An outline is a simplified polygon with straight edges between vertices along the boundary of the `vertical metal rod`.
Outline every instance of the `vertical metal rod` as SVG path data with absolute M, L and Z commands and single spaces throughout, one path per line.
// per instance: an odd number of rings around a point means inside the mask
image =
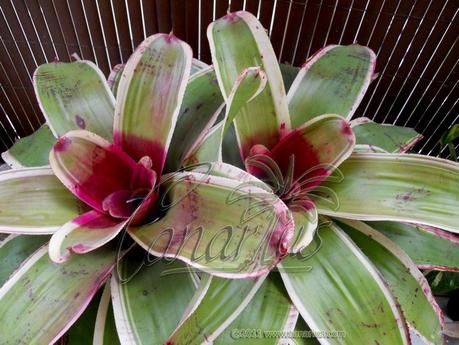
M 260 19 L 261 10 L 261 6 L 262 0 L 259 0 L 258 4 L 257 13 L 257 19 Z M 214 19 L 215 21 L 215 18 Z
M 349 20 L 350 14 L 352 11 L 354 5 L 354 1 L 356 0 L 352 0 L 351 4 L 349 8 L 343 28 L 341 32 L 341 35 L 339 40 L 339 44 L 341 44 L 343 39 L 344 34 L 346 30 L 347 25 Z
M 22 122 L 15 109 L 3 85 L 0 85 L 0 87 L 2 90 L 6 98 L 7 102 L 12 110 L 14 114 L 14 116 L 17 120 L 19 123 L 20 127 L 22 131 L 27 132 L 24 127 Z M 12 128 L 15 135 L 18 139 L 20 137 L 15 127 L 4 109 L 3 109 L 8 122 Z M 10 88 L 12 88 L 14 93 L 16 94 L 16 93 L 12 85 L 10 83 Z M 30 128 L 33 129 L 33 127 Z M 3 66 L 2 67 L 4 70 Z
M 86 13 L 86 10 L 82 0 L 80 0 L 81 6 L 82 8 L 85 21 L 86 27 L 88 31 L 90 42 L 96 65 L 99 65 L 99 61 L 95 50 L 94 43 L 92 38 L 91 29 L 90 29 Z
M 6 77 L 6 79 L 11 89 L 19 103 L 19 105 L 23 113 L 26 117 L 27 122 L 30 129 L 34 130 L 35 129 L 27 115 L 27 112 L 23 106 L 21 99 L 18 95 L 6 71 L 4 65 L 3 67 L 3 63 L 0 63 L 0 65 Z M 12 104 L 9 98 L 7 96 L 7 100 L 17 119 L 23 131 L 26 131 L 22 121 Z M 20 78 L 14 65 L 13 66 L 14 71 L 15 69 L 16 74 L 19 79 L 21 85 L 26 93 L 26 97 L 28 98 L 27 93 L 21 79 Z M 3 45 L 3 48 L 6 49 L 3 39 L 0 38 L 1 41 Z M 11 59 L 10 57 L 10 61 L 12 62 Z
M 406 57 L 411 51 L 412 43 L 415 39 L 431 7 L 432 2 L 430 2 L 420 21 L 417 26 L 414 34 L 409 45 L 405 50 L 401 60 L 397 67 L 397 68 L 391 79 L 390 83 L 385 92 L 382 98 L 376 111 L 377 114 L 380 108 L 384 101 L 395 80 Z M 398 92 L 394 99 L 393 97 L 392 103 L 390 107 L 383 120 L 384 124 L 386 122 L 387 118 L 391 112 L 396 101 L 400 95 L 402 90 L 406 84 L 406 82 L 411 74 L 426 45 L 427 41 L 426 39 L 420 51 L 416 57 L 415 62 L 411 64 L 411 68 L 408 73 L 405 77 L 401 87 L 398 87 Z M 438 17 L 430 32 L 431 33 L 438 21 Z M 443 7 L 442 14 L 444 9 L 446 7 Z M 398 118 L 394 122 L 393 121 L 394 125 Z M 388 60 L 388 65 L 390 62 Z
M 16 138 L 20 138 L 20 137 L 16 129 L 9 116 L 4 109 L 2 105 L 2 109 L 5 115 L 6 119 L 8 123 L 12 129 L 14 133 Z M 0 85 L 0 87 L 8 102 L 11 108 L 14 112 L 16 117 L 21 125 L 22 128 L 22 126 L 21 122 L 20 122 L 16 112 L 15 112 L 11 102 L 9 98 L 7 93 L 4 88 L 3 85 Z M 3 128 L 6 130 L 6 128 L 5 128 L 2 123 Z M 8 130 L 7 133 L 9 134 Z M 0 104 L 1 106 L 1 102 Z
M 418 85 L 420 80 L 421 80 L 437 52 L 438 49 L 441 45 L 446 35 L 454 21 L 459 11 L 459 8 L 455 13 L 454 17 L 448 25 L 435 49 L 431 54 L 429 59 L 417 81 L 411 90 L 411 91 L 401 109 L 397 117 L 398 118 L 403 111 Z M 437 69 L 435 74 L 431 79 L 428 86 L 429 87 L 438 74 L 440 69 Z M 446 56 L 450 56 L 449 55 L 458 40 L 457 37 L 454 43 L 449 50 Z M 408 123 L 414 113 L 414 110 L 408 118 L 405 123 Z M 426 88 L 423 93 L 420 99 L 420 101 L 425 94 L 428 88 Z M 441 63 L 443 64 L 446 59 Z M 418 105 L 417 103 L 416 109 Z
M 52 0 L 52 4 L 54 13 L 56 17 L 59 29 L 61 33 L 64 43 L 65 48 L 68 55 L 69 61 L 71 60 L 71 54 L 65 37 L 61 23 L 60 16 L 61 15 L 58 15 L 55 5 L 54 0 Z
M 279 0 L 275 0 L 273 5 L 272 16 L 270 24 L 269 33 L 269 37 L 271 38 L 273 28 L 274 24 L 275 17 L 277 8 L 277 1 Z
M 318 12 L 314 25 L 312 34 L 307 53 L 307 57 L 309 57 L 311 52 L 312 46 L 314 40 L 317 27 L 318 21 L 320 17 L 320 13 L 322 9 L 323 4 L 323 0 L 320 1 Z
M 335 16 L 338 3 L 338 0 L 336 0 L 334 6 L 332 15 L 329 26 L 327 32 L 324 42 L 323 46 L 326 46 L 328 41 L 329 35 L 331 31 L 331 27 L 332 28 Z
M 368 39 L 366 44 L 368 47 L 370 43 L 372 38 L 375 31 L 375 29 L 379 21 L 381 14 L 386 2 L 386 0 L 383 0 L 383 1 L 380 8 L 379 8 L 377 16 L 371 31 Z M 389 27 L 387 31 L 386 32 L 386 36 L 387 34 L 387 33 L 390 28 L 391 23 L 390 25 L 389 23 Z M 398 9 L 398 5 L 394 13 L 394 14 L 396 13 Z M 394 16 L 394 15 L 392 17 L 391 24 Z M 384 38 L 383 41 L 384 43 Z M 399 3 L 400 5 L 400 2 Z
M 26 71 L 29 72 L 27 64 L 26 64 L 22 54 L 20 50 L 16 40 L 6 17 L 4 13 L 2 8 L 0 6 L 0 11 L 2 14 L 3 18 L 5 21 L 9 32 L 12 38 L 12 42 L 13 42 L 23 65 Z M 30 80 L 32 83 L 32 78 L 30 74 L 28 74 Z M 11 60 L 12 62 L 14 61 L 12 60 Z
M 306 0 L 304 4 L 302 16 L 298 31 L 298 33 L 294 50 L 294 52 L 292 60 L 292 64 L 294 64 L 295 61 L 300 39 L 303 25 L 306 11 L 308 5 L 308 1 L 310 0 Z
M 9 52 L 2 37 L 0 35 L 0 40 L 2 43 L 4 52 L 6 53 L 14 70 L 17 77 L 18 78 L 22 88 L 23 88 L 27 99 L 31 107 L 35 117 L 36 118 L 38 122 L 42 122 L 37 113 L 29 96 L 24 84 L 16 67 L 16 65 Z M 23 110 L 25 115 L 27 116 L 27 113 L 23 107 L 22 105 L 21 98 L 19 98 L 13 87 L 13 91 L 14 91 L 22 109 Z M 13 86 L 4 68 L 3 64 L 1 64 L 8 81 L 10 84 L 12 88 Z M 28 121 L 31 128 L 35 129 L 28 117 L 27 117 L 27 121 Z M 29 76 L 30 80 L 33 85 L 33 83 L 32 78 Z M 20 54 L 20 52 L 18 49 L 18 53 Z
M 145 40 L 147 36 L 146 29 L 145 15 L 144 11 L 143 0 L 139 0 L 140 2 L 140 8 L 142 20 L 142 28 L 144 40 Z
M 198 58 L 200 61 L 201 57 L 201 40 L 202 22 L 202 1 L 200 0 L 198 0 L 198 9 L 199 7 L 198 14 Z
M 10 135 L 10 131 L 7 130 L 4 124 L 0 121 L 1 126 L 7 135 L 7 139 L 8 138 L 11 145 L 13 145 L 16 139 L 19 139 L 20 137 L 16 132 L 14 127 L 13 126 L 13 130 L 16 134 L 13 139 Z M 8 121 L 9 121 L 9 117 L 2 104 L 0 102 L 0 107 Z M 2 139 L 2 141 L 7 148 L 9 145 Z
M 433 103 L 437 98 L 437 97 L 440 92 L 444 87 L 447 81 L 453 73 L 459 62 L 459 60 L 457 60 L 455 64 L 443 81 L 441 85 L 437 88 L 437 90 L 435 94 L 431 99 L 429 103 L 425 108 L 424 106 L 424 111 L 419 118 L 419 119 L 414 128 L 416 128 L 422 120 L 427 112 L 430 108 Z M 439 69 L 441 69 L 443 64 L 439 65 Z M 406 123 L 403 125 L 405 126 L 408 124 Z M 443 62 L 446 61 L 445 58 Z M 422 99 L 422 98 L 423 97 L 419 98 Z M 428 89 L 427 87 L 426 90 Z
M 53 48 L 55 54 L 55 58 L 59 58 L 54 42 L 54 40 L 50 32 L 48 24 L 42 8 L 39 2 L 37 1 L 42 17 L 44 21 L 48 36 L 49 36 L 51 44 Z
M 14 12 L 16 16 L 20 26 L 22 34 L 25 39 L 30 53 L 34 61 L 36 67 L 38 66 L 37 59 L 36 61 L 35 55 L 32 50 L 30 44 L 28 37 L 26 34 L 19 16 L 18 15 L 17 11 L 14 5 L 14 1 L 11 1 L 11 4 Z
M 369 4 L 370 4 L 371 0 L 367 0 L 366 3 L 366 4 L 361 17 L 357 30 L 353 40 L 353 43 L 357 43 L 357 39 L 360 32 L 363 21 L 367 13 Z
M 409 14 L 405 18 L 402 28 L 393 47 L 389 57 L 378 79 L 375 87 L 372 93 L 364 111 L 363 116 L 365 117 L 367 113 L 369 107 L 374 97 L 382 79 L 391 59 L 405 30 L 407 24 L 418 1 L 419 0 L 415 0 L 411 8 Z M 396 14 L 400 6 L 401 2 L 398 2 L 396 9 L 393 14 L 387 30 L 386 31 L 385 35 L 376 55 L 378 57 L 385 43 L 389 32 Z M 375 112 L 373 115 L 372 119 L 376 118 L 377 113 Z
M 28 15 L 33 27 L 35 35 L 37 39 L 39 44 L 44 58 L 46 62 L 50 61 L 48 59 L 42 43 L 40 37 L 36 28 L 36 26 L 30 11 L 26 4 L 25 0 L 23 0 L 23 3 L 27 10 Z
M 98 14 L 98 18 L 99 24 L 102 34 L 103 42 L 105 49 L 106 55 L 110 70 L 112 70 L 113 67 L 108 49 L 107 40 L 106 41 L 105 31 L 103 25 L 102 18 L 100 10 L 98 1 L 95 2 L 96 6 L 96 9 Z
M 68 0 L 66 0 L 67 9 L 68 9 L 72 24 L 73 30 L 74 31 L 77 42 L 78 48 L 80 52 L 80 57 L 83 59 L 85 59 L 79 38 L 79 36 L 76 27 L 72 12 Z
M 282 40 L 281 47 L 278 60 L 281 61 L 284 45 L 288 28 L 290 17 L 291 10 L 292 6 L 292 1 L 290 1 L 289 4 L 287 15 L 287 17 L 284 29 L 283 36 Z
M 130 37 L 131 47 L 132 53 L 135 49 L 134 39 L 133 35 L 132 26 L 131 20 L 129 7 L 128 0 L 125 0 L 126 14 L 127 19 L 128 23 L 129 35 Z
M 120 40 L 119 35 L 116 18 L 114 10 L 113 2 L 114 1 L 110 0 L 110 4 L 112 15 L 114 26 L 117 43 L 120 56 L 121 62 L 124 63 L 123 55 L 122 54 Z

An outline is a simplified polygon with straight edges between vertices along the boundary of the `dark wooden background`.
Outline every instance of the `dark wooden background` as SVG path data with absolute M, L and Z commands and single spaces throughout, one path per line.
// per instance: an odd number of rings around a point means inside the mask
M 209 49 L 206 37 L 206 27 L 215 18 L 223 16 L 229 8 L 233 11 L 245 9 L 257 15 L 270 34 L 275 49 L 281 62 L 300 65 L 319 48 L 329 44 L 350 44 L 354 42 L 370 46 L 378 55 L 377 71 L 380 77 L 373 82 L 355 116 L 366 116 L 380 122 L 414 127 L 426 137 L 415 149 L 425 154 L 448 156 L 447 150 L 441 152 L 436 145 L 441 134 L 451 125 L 458 122 L 458 71 L 459 49 L 457 44 L 459 33 L 458 18 L 459 0 L 231 0 L 0 0 L 0 86 L 0 150 L 6 149 L 18 138 L 32 133 L 44 120 L 34 96 L 31 77 L 37 66 L 55 59 L 70 61 L 74 52 L 82 58 L 96 62 L 106 75 L 115 64 L 126 61 L 133 50 L 145 37 L 154 33 L 172 31 L 191 45 L 197 58 L 209 63 Z

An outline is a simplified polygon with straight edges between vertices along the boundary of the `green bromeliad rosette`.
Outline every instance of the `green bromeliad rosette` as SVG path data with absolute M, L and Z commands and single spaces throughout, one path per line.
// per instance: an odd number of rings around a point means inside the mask
M 372 50 L 358 45 L 326 47 L 305 62 L 286 91 L 281 70 L 264 28 L 251 13 L 236 11 L 214 22 L 207 28 L 214 67 L 193 59 L 190 47 L 173 35 L 159 34 L 147 38 L 124 65 L 117 65 L 107 81 L 95 65 L 86 61 L 40 65 L 34 76 L 35 91 L 48 126 L 18 143 L 1 157 L 15 169 L 0 173 L 0 232 L 10 234 L 0 245 L 0 294 L 1 336 L 3 343 L 53 344 L 64 335 L 69 343 L 186 345 L 193 344 L 410 344 L 410 330 L 429 344 L 442 344 L 443 316 L 420 269 L 459 271 L 458 209 L 459 165 L 450 161 L 406 153 L 421 137 L 411 129 L 376 124 L 365 118 L 350 121 L 372 79 L 376 60 Z

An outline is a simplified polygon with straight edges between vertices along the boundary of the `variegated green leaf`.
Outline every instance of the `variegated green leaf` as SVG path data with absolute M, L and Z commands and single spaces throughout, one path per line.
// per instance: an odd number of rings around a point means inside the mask
M 292 304 L 284 287 L 281 279 L 278 273 L 272 272 L 266 279 L 249 303 L 242 312 L 225 330 L 214 342 L 214 345 L 230 345 L 234 344 L 243 345 L 277 345 L 280 340 L 284 340 L 279 335 L 281 331 L 289 332 L 294 329 L 298 316 L 298 312 Z
M 1 157 L 11 168 L 16 169 L 24 167 L 34 167 L 45 166 L 49 164 L 48 156 L 51 149 L 56 140 L 49 128 L 45 123 L 44 125 L 31 135 L 22 138 L 15 142 L 15 143 L 9 150 L 2 153 Z
M 128 230 L 131 235 L 142 247 L 153 255 L 178 258 L 199 269 L 218 276 L 232 278 L 244 278 L 265 274 L 285 255 L 293 236 L 293 222 L 286 205 L 271 192 L 258 186 L 261 182 L 242 182 L 228 178 L 195 172 L 186 172 L 165 175 L 161 183 L 165 195 L 156 202 L 163 208 L 163 216 L 156 221 L 139 227 L 130 227 Z
M 394 153 L 399 152 L 403 153 L 408 151 L 418 142 L 424 137 L 422 135 L 417 133 L 414 129 L 410 128 L 385 124 L 378 124 L 366 118 L 358 118 L 351 121 L 351 126 L 356 137 L 356 144 L 364 144 L 378 147 L 384 149 L 385 151 Z
M 308 210 L 292 210 L 293 220 L 294 218 L 295 230 L 294 239 L 292 247 L 290 251 L 292 253 L 296 253 L 307 247 L 312 241 L 314 237 L 318 224 L 318 216 L 317 209 L 314 207 Z
M 187 314 L 185 319 L 180 323 L 168 340 L 165 344 L 184 345 L 195 345 L 212 343 L 237 317 L 249 303 L 266 278 L 266 275 L 257 278 L 239 279 L 226 279 L 215 277 L 211 277 L 210 285 L 204 280 L 205 288 L 199 288 L 197 293 L 200 297 L 193 300 L 192 305 L 187 308 L 192 312 Z M 205 295 L 201 296 L 204 289 Z
M 114 142 L 137 161 L 145 156 L 150 157 L 153 163 L 153 168 L 157 173 L 161 174 L 176 123 L 191 68 L 192 50 L 188 45 L 171 34 L 157 34 L 147 38 L 140 45 L 129 59 L 124 69 L 118 88 L 114 129 Z
M 100 247 L 116 237 L 126 224 L 128 220 L 120 220 L 93 210 L 73 219 L 64 225 L 52 235 L 49 245 L 49 255 L 52 261 L 59 263 L 67 261 L 70 257 L 71 253 L 84 254 L 94 250 Z
M 240 109 L 239 113 L 235 120 L 235 126 L 242 155 L 244 159 L 254 144 L 263 144 L 269 148 L 273 147 L 290 128 L 290 122 L 288 112 L 287 100 L 280 70 L 275 54 L 268 37 L 260 22 L 251 13 L 241 11 L 229 14 L 209 25 L 207 33 L 212 54 L 212 58 L 223 95 L 227 100 L 240 73 L 245 69 L 251 67 L 260 67 L 267 75 L 267 86 L 256 98 Z
M 110 281 L 107 281 L 104 288 L 98 307 L 94 326 L 93 345 L 119 345 L 121 344 L 117 333 L 114 316 L 112 303 L 111 302 L 111 292 Z
M 339 169 L 344 179 L 337 181 L 328 181 L 321 185 L 332 189 L 340 204 L 332 208 L 325 198 L 315 198 L 319 213 L 345 218 L 364 220 L 388 220 L 413 222 L 429 225 L 459 233 L 459 225 L 457 221 L 457 212 L 459 208 L 459 164 L 445 160 L 426 156 L 406 154 L 354 154 L 340 165 Z
M 238 114 L 241 108 L 258 96 L 260 92 L 262 92 L 266 85 L 266 74 L 258 68 L 252 67 L 244 70 L 238 77 L 226 102 L 226 110 L 224 118 L 209 132 L 203 140 L 187 158 L 188 164 L 209 161 L 221 160 L 221 149 L 223 137 L 232 125 L 234 119 Z
M 195 58 L 193 58 L 191 68 L 191 75 L 193 75 L 202 70 L 209 68 L 209 65 Z
M 108 140 L 112 139 L 114 108 L 115 101 L 102 72 L 92 62 L 80 60 L 72 63 L 56 63 L 44 64 L 38 67 L 34 75 L 34 87 L 40 107 L 53 133 L 57 137 L 62 135 L 71 130 L 80 129 L 86 129 L 99 135 Z
M 215 122 L 222 108 L 224 102 L 219 89 L 214 69 L 208 68 L 198 72 L 191 77 L 186 88 L 185 93 L 168 153 L 167 157 L 165 170 L 170 172 L 175 171 L 182 166 L 184 160 L 199 143 L 210 129 Z
M 115 252 L 112 247 L 104 247 L 95 252 L 79 256 L 75 256 L 65 264 L 59 265 L 52 263 L 48 256 L 48 246 L 43 246 L 27 259 L 24 263 L 8 280 L 0 290 L 0 315 L 7 315 L 0 324 L 0 332 L 3 344 L 7 345 L 20 343 L 33 344 L 46 344 L 56 342 L 84 311 L 99 287 L 110 273 L 115 263 Z
M 409 344 L 408 333 L 403 317 L 394 298 L 377 271 L 371 263 L 342 230 L 332 223 L 322 225 L 319 229 L 319 233 L 321 240 L 321 247 L 317 250 L 310 249 L 299 256 L 291 255 L 285 258 L 279 266 L 284 283 L 291 299 L 312 331 L 317 332 L 333 332 L 330 337 L 319 339 L 322 343 L 331 344 L 350 344 L 354 345 L 381 344 Z
M 179 261 L 163 261 L 151 258 L 142 250 L 137 250 L 128 254 L 121 262 L 118 267 L 117 274 L 113 275 L 111 283 L 112 297 L 116 327 L 122 344 L 163 344 L 179 323 L 187 305 L 191 300 L 196 289 L 190 273 L 185 265 Z
M 241 72 L 237 78 L 229 95 L 226 100 L 226 111 L 224 133 L 226 133 L 229 127 L 233 122 L 233 121 L 239 113 L 246 105 L 252 101 L 261 93 L 262 93 L 267 83 L 267 77 L 264 71 L 257 67 L 248 67 Z
M 406 253 L 399 247 L 379 232 L 362 222 L 350 220 L 340 220 L 339 225 L 351 238 L 371 261 L 382 275 L 388 286 L 400 305 L 410 329 L 422 337 L 427 344 L 443 344 L 442 330 L 443 316 L 440 308 L 435 300 L 428 283 L 426 279 Z
M 118 64 L 113 67 L 107 80 L 107 83 L 111 90 L 115 98 L 116 98 L 119 84 L 125 65 L 123 64 Z
M 49 236 L 42 235 L 32 236 L 10 235 L 0 243 L 0 287 L 7 279 L 20 265 L 24 261 L 35 251 L 49 240 Z
M 206 162 L 211 162 L 222 161 L 222 141 L 224 125 L 224 121 L 221 121 L 212 128 L 203 139 L 201 143 L 197 146 L 195 150 L 190 153 L 185 159 L 184 166 Z
M 420 269 L 429 269 L 451 271 L 455 271 L 459 272 L 459 238 L 453 234 L 442 230 L 424 226 L 395 222 L 367 222 L 370 226 L 383 234 L 403 249 L 416 264 Z
M 62 225 L 71 219 L 85 212 L 86 206 L 72 195 L 58 179 L 54 175 L 50 168 L 27 168 L 29 169 L 11 170 L 0 173 L 0 232 L 5 233 L 40 234 L 49 234 L 53 233 Z
M 349 120 L 359 105 L 370 83 L 375 68 L 376 58 L 372 50 L 366 47 L 354 44 L 347 46 L 327 46 L 308 59 L 301 69 L 289 90 L 288 94 L 289 106 L 292 128 L 296 128 L 316 116 L 329 113 L 339 114 Z

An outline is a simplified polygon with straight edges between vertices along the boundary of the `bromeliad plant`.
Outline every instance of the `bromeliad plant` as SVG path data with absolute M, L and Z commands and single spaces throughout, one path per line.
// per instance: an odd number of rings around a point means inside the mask
M 40 65 L 34 79 L 37 96 L 48 126 L 18 143 L 3 156 L 15 169 L 0 174 L 0 231 L 11 234 L 1 245 L 0 333 L 5 343 L 53 343 L 66 333 L 68 343 L 121 344 L 279 344 L 293 341 L 298 344 L 409 344 L 409 329 L 431 344 L 442 344 L 443 316 L 420 269 L 459 271 L 458 215 L 459 165 L 450 161 L 406 153 L 421 137 L 410 129 L 376 124 L 367 119 L 350 120 L 373 77 L 375 58 L 372 50 L 358 45 L 326 47 L 307 61 L 298 72 L 287 92 L 275 54 L 261 24 L 248 12 L 231 13 L 211 24 L 208 30 L 214 68 L 192 59 L 191 48 L 172 35 L 156 34 L 143 42 L 124 66 L 117 66 L 109 79 L 111 91 L 98 68 L 86 61 Z M 36 167 L 48 163 L 42 152 L 49 152 L 50 167 Z M 105 283 L 102 294 L 96 292 Z

